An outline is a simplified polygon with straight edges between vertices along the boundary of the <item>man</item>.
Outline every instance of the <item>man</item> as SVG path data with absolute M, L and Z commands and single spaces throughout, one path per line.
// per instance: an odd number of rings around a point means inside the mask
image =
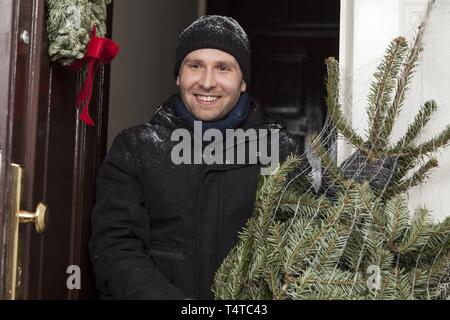
M 248 160 L 252 153 L 252 139 L 242 140 L 233 139 L 231 144 L 214 150 L 217 154 L 224 150 L 238 152 L 245 145 L 246 161 L 180 162 L 173 157 L 179 141 L 173 141 L 173 133 L 183 130 L 193 139 L 187 145 L 199 143 L 196 131 L 201 120 L 201 130 L 214 129 L 225 136 L 230 129 L 240 129 L 246 131 L 268 132 L 266 136 L 277 137 L 274 151 L 282 162 L 291 153 L 298 154 L 300 150 L 294 139 L 289 136 L 282 125 L 264 118 L 257 102 L 246 93 L 250 78 L 250 44 L 245 32 L 234 19 L 220 16 L 202 16 L 181 33 L 176 53 L 174 75 L 180 92 L 172 96 L 156 112 L 148 123 L 124 130 L 116 138 L 101 167 L 97 181 L 97 200 L 92 215 L 92 236 L 89 246 L 91 258 L 97 281 L 97 286 L 103 298 L 140 299 L 212 299 L 211 288 L 215 272 L 238 239 L 238 233 L 251 217 L 262 163 Z M 306 160 L 300 169 L 309 173 L 309 165 Z M 258 136 L 257 141 L 260 146 L 264 136 Z M 207 161 L 208 155 L 202 154 Z
M 291 153 L 299 153 L 298 146 L 281 125 L 265 119 L 257 102 L 246 93 L 250 78 L 250 44 L 246 33 L 234 19 L 220 16 L 203 16 L 181 33 L 177 49 L 174 73 L 180 93 L 170 97 L 166 103 L 158 109 L 149 123 L 126 129 L 117 136 L 100 170 L 97 182 L 97 200 L 92 215 L 92 236 L 89 247 L 98 288 L 103 298 L 142 299 L 159 299 L 212 298 L 211 287 L 215 271 L 237 241 L 237 234 L 251 215 L 261 166 L 253 163 L 174 164 L 172 153 L 176 143 L 170 138 L 176 129 L 184 129 L 193 134 L 194 121 L 202 120 L 202 130 L 213 128 L 225 133 L 226 129 L 256 129 L 279 130 L 280 161 Z M 234 141 L 233 148 L 237 147 L 238 142 Z

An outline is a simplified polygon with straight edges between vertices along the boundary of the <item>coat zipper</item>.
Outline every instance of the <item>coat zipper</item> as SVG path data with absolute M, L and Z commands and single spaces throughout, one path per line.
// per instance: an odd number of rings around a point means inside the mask
M 223 174 L 219 175 L 220 178 L 219 185 L 220 194 L 219 203 L 220 209 L 219 207 L 218 228 L 218 251 L 217 249 L 218 254 L 217 259 L 220 260 L 220 258 L 223 254 L 223 238 L 222 236 L 223 232 L 222 225 L 224 210 L 224 194 L 223 185 L 224 187 L 223 178 L 224 180 Z M 217 261 L 219 266 L 221 261 Z

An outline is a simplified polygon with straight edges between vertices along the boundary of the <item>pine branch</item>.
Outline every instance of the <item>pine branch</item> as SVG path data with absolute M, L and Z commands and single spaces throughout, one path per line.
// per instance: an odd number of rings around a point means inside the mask
M 364 142 L 362 138 L 355 132 L 347 122 L 341 111 L 341 107 L 339 103 L 339 63 L 333 58 L 331 57 L 327 59 L 326 58 L 325 62 L 327 66 L 327 79 L 326 83 L 327 93 L 327 100 L 328 113 L 333 122 L 340 133 L 352 144 L 356 147 L 362 147 Z
M 397 119 L 399 113 L 404 102 L 405 95 L 406 93 L 413 74 L 418 64 L 418 61 L 420 54 L 423 50 L 423 45 L 422 41 L 424 32 L 429 18 L 430 13 L 434 5 L 434 0 L 429 2 L 423 19 L 419 27 L 413 42 L 413 47 L 409 49 L 408 55 L 397 82 L 397 88 L 391 107 L 389 108 L 384 126 L 381 131 L 385 139 L 388 139 L 392 131 L 395 120 L 391 121 L 390 119 Z
M 279 212 L 281 212 L 277 214 L 276 220 L 280 220 L 284 221 L 290 218 L 296 214 L 300 214 L 307 217 L 311 217 L 316 213 L 318 203 L 317 198 L 314 194 L 310 193 L 306 193 L 302 194 L 298 192 L 292 188 L 290 188 L 284 192 L 283 191 L 282 199 L 279 205 Z M 320 204 L 321 208 L 325 208 L 330 205 L 327 199 L 323 198 Z
M 380 300 L 391 300 L 395 299 L 397 294 L 396 281 L 396 276 L 395 271 L 396 270 L 388 272 L 386 271 L 381 273 L 380 289 L 376 291 L 376 294 L 375 299 Z
M 254 244 L 253 245 L 256 249 L 254 253 L 254 258 L 250 266 L 250 271 L 249 280 L 254 281 L 264 275 L 266 261 L 268 254 L 266 243 L 269 231 L 270 222 L 274 221 L 274 216 L 277 210 L 280 201 L 282 197 L 282 191 L 284 190 L 286 181 L 289 173 L 294 171 L 300 164 L 300 157 L 293 155 L 295 156 L 289 156 L 285 162 L 275 171 L 273 175 L 267 176 L 263 176 L 263 182 L 259 191 L 257 201 L 255 206 L 256 210 L 255 222 L 253 226 L 254 240 Z
M 428 239 L 430 237 L 431 225 L 429 218 L 429 213 L 427 209 L 423 208 L 418 208 L 415 212 L 409 229 L 405 238 L 395 251 L 401 254 L 408 253 L 412 251 L 417 250 L 425 246 Z
M 412 294 L 413 298 L 411 299 L 416 299 L 423 300 L 427 299 L 426 292 L 427 294 L 427 289 L 429 286 L 429 270 L 427 269 L 415 267 L 414 269 L 408 272 L 409 276 L 409 281 L 411 284 L 412 290 Z
M 429 121 L 430 121 L 432 113 L 436 111 L 437 105 L 434 100 L 430 100 L 425 103 L 421 108 L 416 116 L 414 120 L 409 126 L 404 136 L 398 141 L 396 145 L 393 149 L 394 151 L 398 151 L 402 150 L 405 146 L 408 146 L 415 141 L 415 140 Z
M 376 199 L 370 188 L 368 183 L 366 181 L 361 187 L 357 186 L 357 190 L 358 190 L 361 201 L 374 223 L 380 228 L 384 228 L 387 222 L 384 218 L 385 215 L 381 214 L 379 208 L 381 205 L 380 199 Z
M 297 221 L 291 226 L 290 241 L 287 247 L 287 256 L 284 269 L 288 272 L 295 274 L 300 270 L 303 264 L 313 255 L 317 253 L 319 241 L 326 235 L 329 229 L 333 227 L 343 212 L 348 209 L 346 206 L 349 202 L 347 197 L 344 195 L 338 199 L 331 209 L 324 210 L 323 216 L 324 214 L 323 220 L 317 220 L 311 219 L 308 225 L 312 225 L 309 229 L 301 220 Z
M 388 184 L 385 189 L 381 195 L 383 199 L 388 199 L 396 196 L 401 193 L 398 189 L 398 186 L 403 180 L 410 171 L 419 164 L 423 157 L 419 155 L 416 157 L 407 156 L 403 157 L 400 157 L 395 160 L 394 169 L 393 173 Z
M 410 280 L 410 276 L 407 272 L 405 275 L 404 270 L 402 270 L 396 269 L 395 275 L 396 277 L 396 288 L 397 294 L 395 298 L 395 299 L 402 300 L 411 300 L 413 297 L 412 292 L 413 294 L 413 290 L 411 286 Z
M 356 299 L 361 299 L 366 289 L 366 284 L 361 274 L 357 275 L 355 280 L 355 274 L 338 270 L 332 274 L 325 272 L 318 273 L 313 270 L 306 270 L 304 274 L 295 281 L 287 291 L 288 296 L 293 299 L 315 299 L 319 297 L 322 299 L 347 299 L 351 298 Z
M 421 260 L 425 261 L 430 258 L 434 261 L 440 255 L 444 255 L 448 253 L 450 249 L 450 217 L 447 217 L 445 220 L 439 223 L 432 226 L 431 229 L 429 238 L 421 253 Z M 425 266 L 430 267 L 430 263 Z
M 405 232 L 408 228 L 409 214 L 405 199 L 401 195 L 391 199 L 387 202 L 384 210 L 384 214 L 387 218 L 386 232 L 387 236 L 387 240 L 388 246 L 392 247 L 395 246 L 395 242 L 403 237 Z
M 333 269 L 338 263 L 344 249 L 347 241 L 350 235 L 349 229 L 342 226 L 338 225 L 338 227 L 330 230 L 326 235 L 319 245 L 319 249 L 313 261 L 312 262 L 311 267 L 318 272 L 319 272 L 325 269 Z
M 267 262 L 267 264 L 270 270 L 268 277 L 269 286 L 272 292 L 275 299 L 281 299 L 284 294 L 281 289 L 281 283 L 285 272 L 283 267 L 286 256 L 286 245 L 287 247 L 286 229 L 285 224 L 277 222 L 269 229 L 269 236 L 267 240 L 269 255 Z
M 410 188 L 419 184 L 423 182 L 428 176 L 429 171 L 433 169 L 434 168 L 438 167 L 438 163 L 437 159 L 433 158 L 432 158 L 423 165 L 409 178 L 405 180 L 400 182 L 397 187 L 396 190 L 397 193 L 401 193 L 405 192 L 410 189 Z
M 388 105 L 391 100 L 391 94 L 394 88 L 398 73 L 408 47 L 406 39 L 403 37 L 399 37 L 393 40 L 392 40 L 382 61 L 378 68 L 377 72 L 374 74 L 375 80 L 371 85 L 369 100 L 368 114 L 369 118 L 369 140 L 374 148 L 377 150 L 382 149 L 387 143 L 386 141 L 382 141 L 382 136 L 380 131 L 382 124 L 386 119 L 386 110 Z M 389 119 L 386 121 L 395 121 L 395 119 Z
M 448 125 L 439 135 L 424 143 L 419 145 L 419 146 L 413 151 L 418 153 L 419 154 L 425 154 L 436 151 L 438 149 L 447 145 L 450 139 L 450 125 Z

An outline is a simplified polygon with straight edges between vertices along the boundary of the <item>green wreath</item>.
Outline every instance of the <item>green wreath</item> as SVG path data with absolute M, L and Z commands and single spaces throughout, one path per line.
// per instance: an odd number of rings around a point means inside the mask
M 49 43 L 49 47 L 48 51 L 51 61 L 58 61 L 65 66 L 72 64 L 75 60 L 83 58 L 88 44 L 91 38 L 92 29 L 95 25 L 98 37 L 104 37 L 106 33 L 106 7 L 113 0 L 47 0 L 47 19 L 46 24 Z

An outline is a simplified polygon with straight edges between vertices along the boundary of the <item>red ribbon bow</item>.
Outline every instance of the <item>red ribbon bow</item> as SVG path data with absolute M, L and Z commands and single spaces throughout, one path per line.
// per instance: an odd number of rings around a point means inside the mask
M 92 89 L 94 77 L 98 67 L 98 63 L 108 64 L 115 58 L 119 51 L 119 46 L 113 41 L 109 39 L 96 36 L 96 27 L 94 26 L 92 31 L 92 35 L 85 54 L 84 58 L 74 62 L 68 68 L 72 70 L 80 70 L 87 62 L 87 75 L 84 83 L 77 96 L 76 103 L 76 107 L 78 108 L 83 104 L 82 111 L 79 118 L 88 125 L 93 126 L 96 125 L 89 114 L 89 110 L 88 110 L 92 94 Z

